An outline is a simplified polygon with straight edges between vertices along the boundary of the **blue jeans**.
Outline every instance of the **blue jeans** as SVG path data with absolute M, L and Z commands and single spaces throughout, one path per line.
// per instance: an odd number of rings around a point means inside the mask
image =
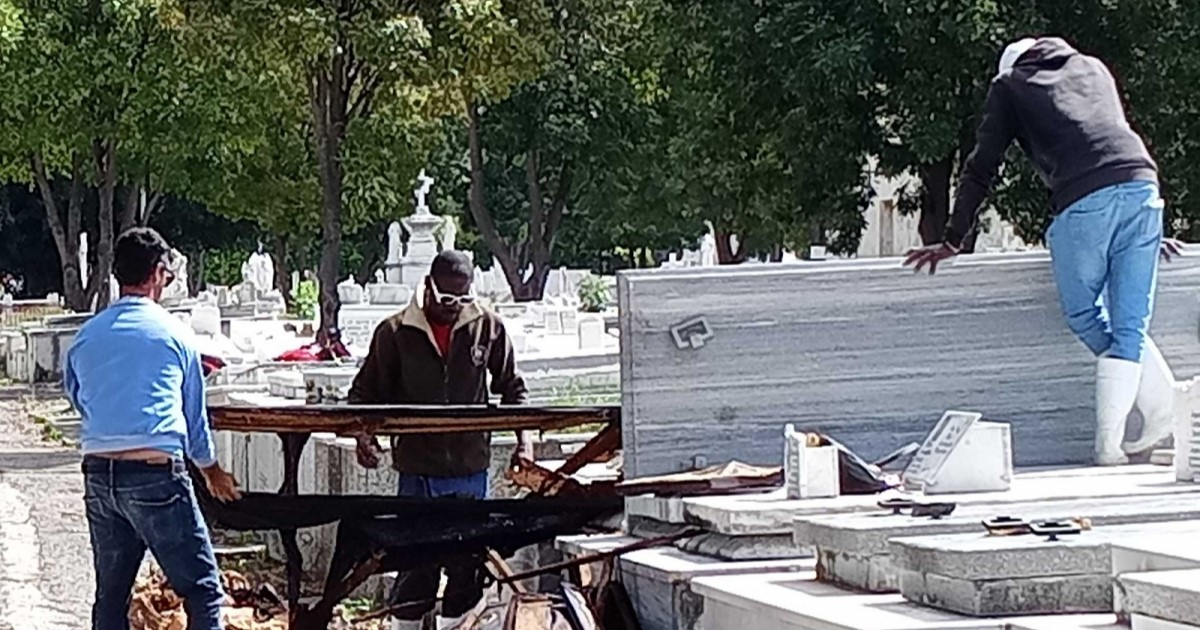
M 1140 363 L 1154 304 L 1164 205 L 1157 184 L 1139 181 L 1110 186 L 1092 193 L 1062 211 L 1054 220 L 1047 233 L 1054 276 L 1068 327 L 1097 357 L 1102 355 Z
M 218 569 L 206 525 L 200 512 L 185 465 L 180 461 L 164 464 L 111 460 L 87 455 L 84 460 L 86 514 L 88 519 L 96 580 L 96 591 L 92 614 L 92 630 L 127 630 L 132 586 L 147 549 L 153 554 L 175 592 L 184 600 L 189 630 L 221 630 L 220 607 L 223 597 Z
M 398 575 L 390 596 L 390 602 L 394 605 L 408 603 L 413 604 L 398 611 L 395 616 L 400 619 L 411 620 L 420 619 L 434 608 L 439 586 L 442 566 L 433 565 L 404 572 Z M 400 473 L 398 495 L 402 497 L 425 498 L 451 497 L 485 499 L 488 488 L 488 472 L 484 470 L 472 475 L 456 477 L 435 477 Z M 458 617 L 470 611 L 483 597 L 481 563 L 479 559 L 464 558 L 451 561 L 444 565 L 447 581 L 442 603 L 441 616 L 451 618 Z

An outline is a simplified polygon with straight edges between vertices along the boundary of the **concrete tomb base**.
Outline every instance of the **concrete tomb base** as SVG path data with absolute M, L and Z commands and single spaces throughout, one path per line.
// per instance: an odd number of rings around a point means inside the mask
M 908 600 L 919 604 L 972 616 L 1026 615 L 1071 612 L 1112 612 L 1112 543 L 1137 537 L 1187 533 L 1200 529 L 1200 520 L 1104 527 L 1051 541 L 1042 536 L 989 536 L 985 534 L 963 534 L 893 539 L 890 544 L 901 593 Z
M 1200 569 L 1179 570 L 1124 574 L 1117 579 L 1121 591 L 1126 611 L 1133 615 L 1192 627 L 1200 627 Z
M 991 619 L 980 619 L 920 606 L 905 600 L 898 594 L 863 594 L 816 581 L 813 573 L 783 574 L 763 574 L 705 577 L 693 580 L 693 590 L 702 597 L 704 607 L 700 622 L 705 630 L 1051 630 L 1117 630 L 1113 614 L 1059 615 L 1052 617 L 1015 617 Z
M 772 573 L 811 572 L 812 560 L 754 561 L 726 562 L 692 554 L 670 547 L 637 550 L 621 556 L 616 566 L 619 579 L 629 593 L 642 630 L 700 630 L 699 622 L 706 602 L 692 591 L 691 583 L 695 579 L 708 576 Z M 559 537 L 557 546 L 567 558 L 609 550 L 638 541 L 638 538 L 619 535 Z M 744 630 L 752 626 L 742 626 L 737 630 Z M 711 630 L 710 626 L 703 626 L 703 630 Z
M 897 571 L 891 555 L 889 541 L 893 539 L 940 534 L 983 533 L 981 521 L 1003 515 L 1033 520 L 1059 520 L 1087 516 L 1094 526 L 1119 525 L 1200 519 L 1200 486 L 1196 492 L 1182 495 L 1016 503 L 996 505 L 962 507 L 950 516 L 938 520 L 885 513 L 804 517 L 796 520 L 794 542 L 798 545 L 815 547 L 818 563 L 816 568 L 819 579 L 871 592 L 894 592 L 899 588 Z
M 630 497 L 626 499 L 626 514 L 667 522 L 699 525 L 712 532 L 735 536 L 750 535 L 792 534 L 794 521 L 798 518 L 834 514 L 877 512 L 880 499 L 903 496 L 931 502 L 955 502 L 962 508 L 973 505 L 1000 505 L 1018 502 L 1187 494 L 1197 492 L 1197 486 L 1175 483 L 1174 473 L 1166 467 L 1147 465 L 1133 465 L 1113 468 L 1090 467 L 1022 472 L 1015 474 L 1010 491 L 926 496 L 919 493 L 905 494 L 890 492 L 879 495 L 844 496 L 835 498 L 788 500 L 782 488 L 768 493 L 695 497 Z

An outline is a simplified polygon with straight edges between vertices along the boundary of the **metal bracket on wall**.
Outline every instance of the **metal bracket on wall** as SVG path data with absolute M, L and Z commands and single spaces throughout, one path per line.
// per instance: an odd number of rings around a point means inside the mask
M 704 346 L 707 341 L 713 338 L 714 334 L 705 316 L 698 316 L 671 327 L 670 331 L 677 348 L 682 350 L 691 349 L 698 349 Z

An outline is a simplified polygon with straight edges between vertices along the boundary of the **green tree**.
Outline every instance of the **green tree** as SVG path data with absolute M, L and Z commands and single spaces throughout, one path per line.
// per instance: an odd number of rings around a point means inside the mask
M 319 265 L 321 330 L 336 323 L 339 306 L 336 287 L 340 274 L 342 237 L 348 220 L 345 208 L 395 208 L 407 195 L 415 170 L 408 169 L 428 150 L 414 140 L 439 115 L 461 112 L 468 94 L 503 95 L 532 62 L 525 36 L 537 30 L 541 7 L 530 0 L 425 2 L 417 0 L 338 0 L 305 5 L 267 0 L 233 3 L 199 0 L 180 0 L 194 27 L 209 34 L 231 32 L 240 44 L 275 61 L 290 85 L 300 88 L 320 196 L 321 260 Z
M 714 0 L 689 0 L 670 3 L 671 10 L 663 14 L 665 88 L 668 94 L 666 160 L 675 170 L 673 186 L 681 191 L 675 215 L 713 224 L 720 262 L 738 262 L 752 255 L 771 254 L 777 258 L 783 246 L 802 249 L 812 242 L 829 243 L 835 251 L 854 250 L 860 237 L 872 116 L 871 101 L 863 96 L 870 86 L 869 41 L 862 42 L 856 28 L 840 26 L 834 18 L 853 19 L 859 3 L 823 3 L 815 0 L 727 3 Z M 732 235 L 737 235 L 738 249 L 732 248 Z
M 564 259 L 557 254 L 561 239 L 571 241 L 575 259 L 588 258 L 579 245 L 613 250 L 613 236 L 623 233 L 622 225 L 662 221 L 664 214 L 651 211 L 637 184 L 656 158 L 649 155 L 649 137 L 657 132 L 652 126 L 661 95 L 653 67 L 649 67 L 645 42 L 651 38 L 652 2 L 630 2 L 615 0 L 549 0 L 551 28 L 541 41 L 545 60 L 537 77 L 519 86 L 504 100 L 478 98 L 469 104 L 466 128 L 448 127 L 438 170 L 444 197 L 455 207 L 464 207 L 480 238 L 479 254 L 490 255 L 502 268 L 516 300 L 540 300 L 551 265 Z
M 86 310 L 94 301 L 101 307 L 108 302 L 114 232 L 150 221 L 167 191 L 188 189 L 200 157 L 217 147 L 234 146 L 229 137 L 246 133 L 235 106 L 237 88 L 254 82 L 213 64 L 198 63 L 183 44 L 180 15 L 169 3 L 159 0 L 124 2 L 97 0 L 7 0 L 15 12 L 0 11 L 0 15 L 18 24 L 0 61 L 0 79 L 11 88 L 0 93 L 0 123 L 7 131 L 0 140 L 0 168 L 9 180 L 30 182 L 37 188 L 61 264 L 65 302 L 73 309 Z M 88 279 L 81 277 L 78 261 L 80 235 L 89 225 L 95 254 Z

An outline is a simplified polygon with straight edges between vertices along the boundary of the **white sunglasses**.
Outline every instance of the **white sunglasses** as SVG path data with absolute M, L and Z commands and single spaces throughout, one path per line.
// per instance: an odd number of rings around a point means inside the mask
M 476 297 L 472 292 L 462 295 L 443 293 L 439 290 L 435 282 L 431 280 L 428 282 L 436 302 L 445 307 L 452 307 L 458 305 L 465 306 L 474 302 Z

